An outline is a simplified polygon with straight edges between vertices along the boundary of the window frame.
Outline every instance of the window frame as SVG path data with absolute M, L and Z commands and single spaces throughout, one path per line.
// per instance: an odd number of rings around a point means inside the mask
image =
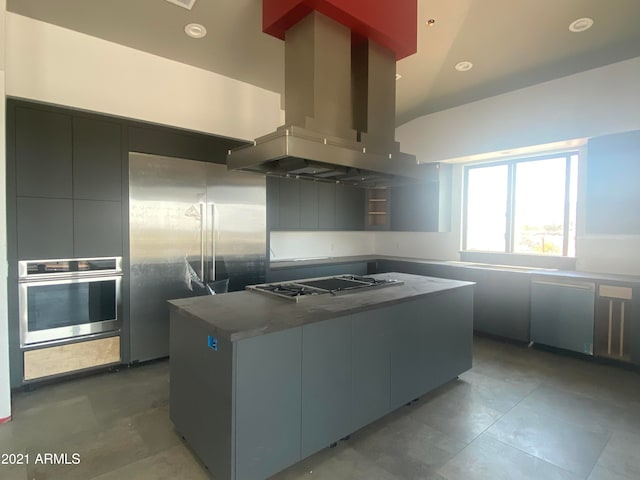
M 537 257 L 575 258 L 568 255 L 569 247 L 569 224 L 571 212 L 571 157 L 576 156 L 575 162 L 579 162 L 579 150 L 571 150 L 536 156 L 524 157 L 464 165 L 463 182 L 462 242 L 462 251 L 472 253 L 477 252 L 516 255 L 529 255 Z M 565 179 L 563 225 L 563 242 L 562 255 L 553 255 L 547 254 L 514 252 L 515 222 L 515 208 L 516 176 L 517 164 L 554 159 L 565 158 Z M 468 236 L 467 230 L 468 226 L 468 201 L 469 173 L 473 169 L 494 167 L 504 165 L 508 166 L 507 181 L 505 240 L 505 251 L 497 251 L 469 250 L 467 246 Z

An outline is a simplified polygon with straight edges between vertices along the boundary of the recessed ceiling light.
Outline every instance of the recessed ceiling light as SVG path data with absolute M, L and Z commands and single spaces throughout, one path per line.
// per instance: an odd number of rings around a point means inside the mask
M 466 61 L 462 61 L 460 62 L 459 62 L 455 65 L 455 69 L 461 72 L 467 71 L 471 69 L 473 66 L 472 62 Z
M 396 81 L 401 79 L 402 77 L 402 75 L 398 73 L 396 73 L 396 77 L 395 75 Z
M 191 10 L 196 0 L 166 0 L 169 2 L 173 4 L 177 5 L 186 9 Z
M 202 38 L 207 35 L 207 30 L 203 25 L 195 23 L 187 24 L 184 29 L 186 34 L 190 37 L 195 38 Z
M 432 18 L 430 19 L 429 19 L 425 22 L 428 27 L 433 27 L 436 21 L 436 20 Z
M 591 28 L 594 22 L 592 18 L 587 17 L 583 17 L 575 20 L 569 24 L 569 31 L 576 33 L 582 32 Z

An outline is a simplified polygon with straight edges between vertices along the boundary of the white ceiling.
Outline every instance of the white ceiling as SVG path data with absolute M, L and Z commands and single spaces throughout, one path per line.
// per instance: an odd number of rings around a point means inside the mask
M 397 83 L 397 123 L 401 124 L 419 116 L 545 81 L 640 55 L 640 0 L 418 0 L 418 52 L 398 62 L 396 71 L 403 76 Z M 261 32 L 261 0 L 197 0 L 191 11 L 162 0 L 7 0 L 7 10 L 212 71 L 277 92 L 283 91 L 284 55 L 283 42 Z M 184 25 L 195 22 L 203 24 L 210 33 L 203 39 L 191 39 L 184 34 Z M 581 33 L 571 33 L 568 28 L 570 22 L 581 17 L 592 17 L 595 21 L 593 28 Z M 461 60 L 471 61 L 475 67 L 467 72 L 458 72 L 453 67 Z M 427 27 L 425 21 L 431 18 L 437 20 L 432 27 Z

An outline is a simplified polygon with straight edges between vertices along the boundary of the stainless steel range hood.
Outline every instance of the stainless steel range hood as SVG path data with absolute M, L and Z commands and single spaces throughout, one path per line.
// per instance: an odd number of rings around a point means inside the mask
M 346 27 L 317 12 L 313 12 L 286 32 L 285 45 L 285 124 L 272 133 L 258 138 L 250 145 L 231 150 L 227 158 L 228 168 L 253 171 L 269 175 L 288 176 L 369 186 L 386 186 L 419 181 L 425 170 L 417 164 L 415 156 L 401 153 L 395 138 L 395 57 L 393 52 L 366 39 L 352 37 L 351 31 Z

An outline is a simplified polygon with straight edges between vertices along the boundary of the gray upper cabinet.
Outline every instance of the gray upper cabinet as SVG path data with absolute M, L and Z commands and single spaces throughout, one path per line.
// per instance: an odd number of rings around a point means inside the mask
M 293 178 L 281 178 L 279 186 L 279 228 L 283 230 L 300 228 L 300 181 Z
M 118 124 L 110 122 L 81 117 L 75 117 L 73 121 L 73 198 L 82 199 L 121 201 L 122 191 L 122 127 Z
M 276 177 L 266 177 L 266 197 L 267 219 L 267 229 L 278 229 L 280 222 L 279 218 L 280 206 L 280 179 Z
M 391 188 L 389 193 L 390 209 L 390 229 L 396 231 L 413 231 L 446 232 L 451 230 L 451 200 L 452 166 L 448 164 L 433 163 L 422 165 L 425 170 L 422 183 L 399 186 Z
M 123 252 L 122 221 L 122 202 L 85 200 L 73 200 L 73 221 L 74 227 L 73 248 L 75 257 L 110 256 L 121 256 Z
M 318 228 L 322 230 L 332 230 L 336 228 L 336 204 L 335 183 L 318 182 Z
M 304 181 L 299 182 L 300 188 L 300 229 L 319 229 L 319 207 L 318 184 L 317 182 Z
M 16 105 L 14 109 L 14 145 L 15 185 L 17 255 L 19 259 L 45 259 L 123 255 L 122 196 L 123 180 L 122 175 L 124 154 L 122 125 L 116 122 L 79 114 L 69 114 L 44 107 L 40 108 Z
M 420 231 L 437 232 L 439 228 L 438 222 L 439 220 L 438 212 L 439 206 L 439 182 L 429 182 L 424 184 L 406 185 L 392 188 L 390 193 L 391 219 L 390 225 L 392 230 L 399 231 Z
M 335 186 L 336 192 L 336 229 L 341 230 L 363 230 L 365 217 L 365 189 L 341 184 Z
M 282 177 L 284 178 L 269 178 L 267 184 L 267 205 L 268 224 L 271 230 L 364 230 L 365 190 L 354 186 Z
M 16 107 L 15 112 L 15 145 L 17 196 L 24 196 L 59 198 L 72 198 L 72 121 L 71 116 L 63 114 L 21 107 Z
M 64 199 L 25 197 L 18 197 L 17 202 L 17 251 L 19 260 L 73 258 L 73 208 L 71 199 Z

